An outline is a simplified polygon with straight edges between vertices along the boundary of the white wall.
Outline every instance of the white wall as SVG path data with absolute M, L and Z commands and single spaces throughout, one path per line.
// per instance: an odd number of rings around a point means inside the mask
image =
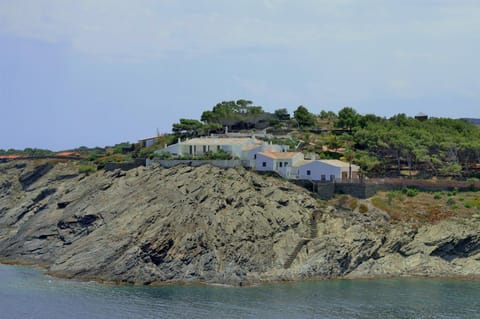
M 145 140 L 145 147 L 149 147 L 151 146 L 155 143 L 156 139 L 157 138 L 151 138 L 153 139 L 149 139 Z
M 274 167 L 279 174 L 287 178 L 298 178 L 298 172 L 297 168 L 293 167 L 294 163 L 300 160 L 303 160 L 304 157 L 302 153 L 299 153 L 299 154 L 292 158 L 286 159 L 276 159 L 274 162 Z M 280 162 L 282 163 L 282 167 L 280 167 Z
M 274 160 L 270 158 L 259 153 L 258 152 L 256 159 L 256 164 L 255 169 L 258 171 L 275 171 L 274 168 Z M 263 164 L 264 161 L 266 164 L 265 168 L 262 164 Z
M 341 178 L 341 167 L 334 166 L 317 160 L 299 167 L 299 178 L 302 179 L 314 180 L 318 181 L 322 180 L 322 175 L 325 175 L 325 180 L 330 182 L 330 176 L 334 174 L 336 179 Z M 307 175 L 307 170 L 310 170 L 311 174 Z
M 172 154 L 173 155 L 181 155 L 181 145 L 177 143 L 178 144 L 173 144 L 155 152 L 155 153 L 159 154 L 163 153 L 167 153 L 167 152 Z

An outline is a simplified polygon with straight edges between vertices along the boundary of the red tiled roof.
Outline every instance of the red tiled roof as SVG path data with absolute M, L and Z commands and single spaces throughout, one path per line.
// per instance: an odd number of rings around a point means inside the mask
M 24 157 L 21 155 L 2 155 L 1 154 L 0 159 L 14 159 Z
M 55 156 L 62 157 L 78 157 L 81 155 L 77 152 L 73 152 L 65 151 L 63 152 L 59 152 L 55 154 Z

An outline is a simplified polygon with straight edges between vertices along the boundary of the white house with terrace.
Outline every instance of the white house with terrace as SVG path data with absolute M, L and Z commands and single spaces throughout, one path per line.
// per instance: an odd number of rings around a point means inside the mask
M 288 151 L 288 145 L 280 145 L 272 144 L 259 140 L 254 137 L 250 138 L 237 138 L 206 137 L 198 138 L 187 139 L 183 141 L 179 139 L 178 143 L 166 147 L 155 152 L 158 154 L 169 153 L 175 156 L 189 156 L 193 157 L 198 156 L 202 156 L 209 152 L 213 152 L 214 153 L 222 150 L 228 153 L 234 158 L 241 160 L 245 167 L 255 167 L 256 154 L 262 152 L 268 151 L 283 152 Z
M 281 145 L 271 144 L 254 138 L 231 138 L 209 137 L 198 138 L 188 139 L 166 147 L 156 152 L 158 154 L 170 152 L 173 156 L 201 156 L 209 152 L 215 152 L 222 150 L 228 153 L 235 158 L 241 160 L 243 166 L 252 168 L 257 171 L 268 171 L 275 172 L 287 179 L 302 179 L 323 182 L 345 182 L 358 179 L 359 175 L 359 166 L 338 160 L 305 160 L 303 152 L 288 152 L 288 145 Z

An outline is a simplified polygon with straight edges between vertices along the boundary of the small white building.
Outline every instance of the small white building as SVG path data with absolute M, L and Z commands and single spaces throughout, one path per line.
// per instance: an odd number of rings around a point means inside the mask
M 286 178 L 297 178 L 297 171 L 294 165 L 297 161 L 302 161 L 304 157 L 303 153 L 299 152 L 261 152 L 256 154 L 256 164 L 255 169 L 258 171 L 272 171 L 276 172 L 282 176 Z
M 249 164 L 248 166 L 251 167 L 256 168 L 257 166 L 257 154 L 264 152 L 287 152 L 289 148 L 289 146 L 287 145 L 269 144 L 266 143 L 260 146 L 254 146 L 250 148 L 246 147 L 244 150 L 244 154 L 242 158 L 242 159 L 247 160 L 248 160 Z
M 340 182 L 345 181 L 354 180 L 358 179 L 359 175 L 359 166 L 338 160 L 315 160 L 311 161 L 303 161 L 298 163 L 298 179 L 306 179 L 316 181 L 335 181 Z M 351 176 L 349 175 L 351 170 Z
M 149 147 L 153 145 L 154 145 L 158 138 L 159 137 L 150 137 L 148 138 L 142 139 L 138 141 L 138 145 L 139 144 L 143 147 Z

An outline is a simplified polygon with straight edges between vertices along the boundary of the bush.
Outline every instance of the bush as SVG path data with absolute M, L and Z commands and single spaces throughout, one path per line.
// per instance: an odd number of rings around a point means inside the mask
M 88 156 L 88 160 L 91 161 L 96 161 L 99 157 L 99 155 L 95 154 L 91 154 Z
M 349 206 L 352 211 L 354 211 L 356 209 L 357 205 L 358 204 L 356 199 L 351 199 L 349 203 Z
M 448 193 L 448 196 L 456 196 L 458 192 L 458 188 L 456 186 L 453 190 Z
M 220 149 L 216 152 L 213 152 L 209 151 L 205 153 L 205 157 L 210 160 L 231 160 L 232 158 L 232 157 L 229 153 L 222 149 Z
M 464 205 L 465 208 L 472 208 L 473 206 L 474 205 L 470 202 L 466 202 Z
M 403 193 L 404 193 L 409 197 L 414 197 L 418 194 L 418 190 L 414 188 L 405 188 L 403 189 Z
M 83 164 L 79 166 L 79 172 L 80 174 L 84 173 L 87 174 L 95 172 L 97 168 L 96 167 L 95 165 L 87 164 Z
M 446 202 L 446 203 L 448 206 L 452 206 L 456 204 L 455 200 L 453 198 L 449 198 Z
M 159 159 L 164 160 L 172 159 L 173 156 L 172 155 L 170 152 L 163 152 L 159 153 L 155 153 L 154 156 L 155 157 Z
M 363 214 L 364 213 L 368 212 L 369 208 L 368 210 L 368 206 L 362 203 L 363 204 L 360 204 L 359 208 L 359 212 Z
M 438 200 L 442 198 L 442 195 L 438 193 L 437 193 L 432 197 L 436 200 Z

